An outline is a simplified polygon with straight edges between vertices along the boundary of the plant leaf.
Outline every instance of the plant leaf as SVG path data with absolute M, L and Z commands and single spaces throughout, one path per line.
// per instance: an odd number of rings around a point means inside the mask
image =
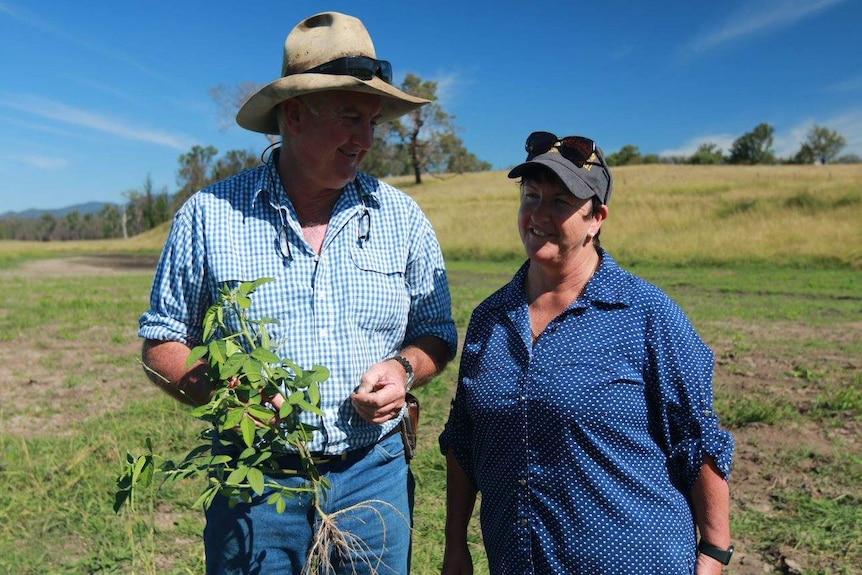
M 245 465 L 240 465 L 230 473 L 227 478 L 226 482 L 233 485 L 237 485 L 241 484 L 248 474 L 251 469 Z
M 264 348 L 256 348 L 251 352 L 251 356 L 263 362 L 275 364 L 280 362 L 279 358 L 276 354 L 269 350 Z
M 253 405 L 248 406 L 247 410 L 250 415 L 259 421 L 263 423 L 269 423 L 274 415 L 273 411 L 262 405 L 253 404 Z
M 310 373 L 311 373 L 314 381 L 321 382 L 326 381 L 330 376 L 330 370 L 324 366 L 318 365 L 314 365 Z
M 228 410 L 227 416 L 225 418 L 222 424 L 224 428 L 229 429 L 238 426 L 241 422 L 244 415 L 244 410 L 240 408 L 233 408 Z
M 201 509 L 208 509 L 217 494 L 219 489 L 218 485 L 212 485 L 203 491 L 201 495 L 194 504 L 192 508 Z
M 254 443 L 255 435 L 255 429 L 256 427 L 253 421 L 250 417 L 244 417 L 240 425 L 243 439 L 247 447 L 252 447 Z
M 200 359 L 206 355 L 208 350 L 207 346 L 197 346 L 192 349 L 188 359 L 185 366 L 190 367 Z
M 220 364 L 226 361 L 226 343 L 222 340 L 214 340 L 209 343 L 208 349 L 212 364 L 213 359 L 219 364 Z
M 247 476 L 249 483 L 256 494 L 261 495 L 264 489 L 264 478 L 263 473 L 258 469 L 253 467 L 248 469 L 248 476 Z

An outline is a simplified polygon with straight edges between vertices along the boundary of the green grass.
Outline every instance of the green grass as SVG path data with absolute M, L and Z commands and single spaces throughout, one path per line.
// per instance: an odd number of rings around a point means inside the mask
M 5 303 L 0 314 L 2 332 L 15 332 L 11 340 L 47 346 L 45 358 L 53 358 L 58 348 L 75 343 L 67 338 L 48 346 L 47 335 L 78 333 L 83 338 L 115 329 L 118 341 L 90 347 L 89 367 L 82 371 L 73 353 L 64 359 L 65 376 L 58 385 L 79 388 L 108 374 L 119 374 L 123 397 L 100 397 L 98 386 L 33 415 L 44 418 L 48 412 L 65 413 L 61 433 L 20 435 L 5 425 L 16 408 L 7 402 L 0 414 L 0 453 L 0 513 L 15 520 L 0 525 L 0 572 L 41 573 L 48 566 L 53 573 L 145 573 L 154 567 L 158 573 L 201 572 L 201 516 L 190 508 L 199 485 L 167 486 L 139 505 L 139 516 L 115 516 L 111 510 L 112 483 L 126 450 L 141 452 L 146 437 L 152 437 L 159 453 L 178 456 L 192 442 L 198 430 L 185 408 L 151 389 L 136 363 L 134 331 L 137 317 L 146 303 L 149 275 L 112 276 L 108 287 L 98 278 L 0 278 L 0 290 L 22 292 L 36 312 Z M 764 326 L 790 321 L 819 323 L 824 313 L 844 321 L 862 320 L 862 307 L 853 297 L 859 273 L 851 270 L 821 270 L 801 277 L 784 269 L 698 269 L 652 266 L 636 270 L 660 285 L 688 309 L 698 329 L 711 336 L 714 349 L 724 336 L 730 338 L 729 355 L 737 362 L 754 351 L 775 346 L 794 359 L 806 357 L 807 341 L 796 338 L 766 342 L 740 335 L 733 321 Z M 825 498 L 791 489 L 776 495 L 776 511 L 767 515 L 756 509 L 735 510 L 734 530 L 752 539 L 822 547 L 825 554 L 843 545 L 848 558 L 862 559 L 850 537 L 862 537 L 853 502 L 859 487 L 859 453 L 843 461 L 836 459 L 819 466 L 819 480 L 840 478 L 847 489 Z M 453 364 L 430 385 L 419 390 L 423 406 L 420 452 L 413 465 L 417 481 L 417 514 L 416 573 L 435 573 L 442 559 L 445 485 L 445 464 L 435 445 L 445 419 L 458 368 Z M 793 384 L 818 385 L 808 414 L 777 400 L 767 388 L 741 397 L 730 397 L 717 390 L 718 406 L 726 424 L 738 428 L 757 422 L 768 425 L 860 415 L 859 375 L 843 380 L 811 359 L 806 364 L 790 363 L 784 378 Z M 463 329 L 475 304 L 503 284 L 521 262 L 456 262 L 449 271 L 459 328 Z M 472 539 L 478 574 L 486 572 L 477 521 L 473 522 Z M 846 343 L 848 353 L 861 351 L 859 340 Z M 26 393 L 27 369 L 20 369 L 21 390 Z M 728 306 L 728 294 L 736 294 L 739 303 Z M 788 462 L 805 458 L 801 454 L 787 454 Z M 796 310 L 791 313 L 777 311 L 786 307 Z M 808 300 L 809 306 L 793 303 Z
M 859 533 L 862 522 L 862 499 L 859 488 L 859 479 L 862 474 L 862 457 L 857 453 L 839 457 L 825 457 L 820 453 L 801 447 L 783 449 L 765 461 L 761 473 L 779 478 L 778 467 L 802 474 L 807 478 L 804 487 L 782 485 L 781 481 L 776 481 L 769 493 L 769 509 L 746 507 L 735 509 L 734 530 L 738 533 L 756 534 L 760 539 L 760 546 L 764 554 L 773 558 L 777 564 L 781 553 L 793 554 L 793 550 L 808 549 L 814 551 L 805 565 L 804 573 L 823 573 L 849 575 L 857 573 L 862 555 L 862 538 Z

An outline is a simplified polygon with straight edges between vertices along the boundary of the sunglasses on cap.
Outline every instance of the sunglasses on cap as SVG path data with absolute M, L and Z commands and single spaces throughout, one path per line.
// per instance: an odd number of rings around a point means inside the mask
M 336 59 L 325 63 L 305 71 L 305 73 L 315 73 L 335 75 L 348 75 L 361 80 L 367 81 L 372 79 L 376 76 L 385 82 L 391 84 L 392 80 L 392 67 L 390 62 L 383 60 L 378 60 L 364 56 L 350 56 Z
M 525 147 L 528 161 L 555 148 L 565 158 L 580 168 L 588 163 L 593 164 L 590 159 L 597 150 L 595 142 L 588 138 L 580 136 L 568 136 L 560 138 L 550 132 L 538 131 L 530 134 L 526 140 Z

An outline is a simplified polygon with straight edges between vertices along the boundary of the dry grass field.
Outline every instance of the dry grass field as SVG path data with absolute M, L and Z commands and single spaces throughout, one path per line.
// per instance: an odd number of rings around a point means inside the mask
M 862 268 L 862 165 L 823 166 L 688 166 L 646 165 L 615 168 L 615 187 L 610 202 L 610 215 L 604 227 L 602 241 L 621 261 L 688 264 L 825 262 Z M 502 258 L 521 254 L 515 223 L 517 200 L 517 181 L 506 179 L 506 172 L 487 172 L 438 180 L 428 177 L 423 185 L 413 189 L 407 179 L 397 183 L 412 193 L 430 216 L 449 256 Z

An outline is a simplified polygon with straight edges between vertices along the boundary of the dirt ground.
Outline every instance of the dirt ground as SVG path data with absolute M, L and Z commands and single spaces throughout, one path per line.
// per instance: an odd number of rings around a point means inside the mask
M 0 371 L 0 432 L 9 432 L 21 436 L 48 434 L 61 435 L 67 432 L 67 414 L 78 412 L 97 415 L 112 409 L 117 390 L 112 388 L 129 381 L 142 381 L 138 367 L 133 361 L 113 362 L 106 368 L 106 358 L 125 358 L 138 356 L 140 344 L 130 324 L 126 343 L 112 342 L 105 327 L 93 326 L 85 337 L 76 339 L 54 338 L 48 333 L 38 341 L 0 340 L 0 364 L 8 367 Z M 30 278 L 65 276 L 105 276 L 141 273 L 151 276 L 157 262 L 156 257 L 96 256 L 82 256 L 73 258 L 33 260 L 14 270 L 0 270 L 0 275 Z M 154 386 L 142 385 L 135 389 L 136 394 L 157 394 Z
M 738 445 L 731 484 L 733 509 L 753 509 L 766 514 L 776 511 L 776 490 L 794 489 L 824 497 L 841 497 L 840 489 L 809 472 L 822 461 L 832 461 L 847 453 L 860 454 L 860 424 L 848 415 L 845 419 L 819 426 L 807 418 L 795 418 L 787 424 L 753 424 L 732 430 Z M 137 341 L 108 350 L 93 350 L 89 338 L 54 349 L 47 343 L 24 345 L 19 342 L 0 342 L 0 362 L 4 365 L 28 365 L 27 393 L 21 397 L 20 388 L 9 384 L 14 370 L 0 370 L 0 405 L 10 405 L 9 393 L 16 388 L 16 411 L 20 416 L 4 408 L 1 427 L 23 435 L 63 431 L 62 413 L 53 413 L 39 406 L 47 395 L 57 400 L 73 402 L 91 387 L 103 388 L 140 377 L 131 366 L 117 367 L 117 374 L 101 373 L 98 378 L 71 387 L 60 385 L 63 375 L 46 357 L 62 362 L 100 354 L 133 354 L 140 348 Z M 710 342 L 718 358 L 715 381 L 717 396 L 742 397 L 767 391 L 770 397 L 803 413 L 814 405 L 818 392 L 817 386 L 804 384 L 787 376 L 801 358 L 784 356 L 766 344 L 746 352 L 743 357 L 734 357 L 731 342 Z M 736 534 L 736 556 L 725 573 L 747 575 L 775 573 L 793 574 L 822 571 L 823 567 L 800 547 L 774 545 L 763 551 L 763 545 Z M 65 259 L 33 261 L 11 273 L 33 277 L 60 275 L 103 275 L 153 272 L 157 260 L 151 257 L 83 256 Z M 862 337 L 862 325 L 842 325 L 845 329 L 837 330 L 790 323 L 770 327 L 753 325 L 733 326 L 752 341 L 767 342 L 793 337 L 795 330 L 799 336 L 839 342 L 846 337 L 858 342 Z M 813 349 L 803 363 L 837 370 L 860 370 L 862 358 L 844 356 L 833 350 Z M 110 409 L 109 402 L 87 406 L 90 412 Z M 789 456 L 804 449 L 810 456 L 801 458 Z M 159 393 L 150 387 L 141 387 L 142 393 Z M 841 566 L 834 563 L 826 568 L 837 571 Z M 114 394 L 98 394 L 107 398 Z

